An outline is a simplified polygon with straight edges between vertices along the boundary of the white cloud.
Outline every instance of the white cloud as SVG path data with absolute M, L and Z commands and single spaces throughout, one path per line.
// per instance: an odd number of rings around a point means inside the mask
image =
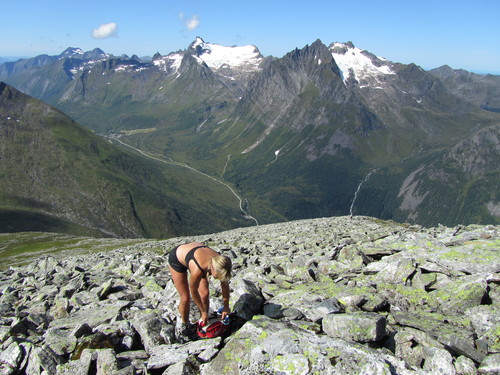
M 199 16 L 198 15 L 194 15 L 189 18 L 186 19 L 184 15 L 184 13 L 180 13 L 179 16 L 180 19 L 184 24 L 189 31 L 193 31 L 194 30 L 199 26 L 200 22 Z
M 117 24 L 113 22 L 109 23 L 102 24 L 97 28 L 92 31 L 92 37 L 96 39 L 102 39 L 107 38 L 113 36 L 117 36 Z

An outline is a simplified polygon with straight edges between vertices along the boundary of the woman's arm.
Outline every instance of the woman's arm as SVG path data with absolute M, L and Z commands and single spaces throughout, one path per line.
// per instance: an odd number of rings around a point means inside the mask
M 223 300 L 223 307 L 222 314 L 221 318 L 224 319 L 230 312 L 229 303 L 230 295 L 230 291 L 229 282 L 225 282 L 221 281 L 221 288 Z

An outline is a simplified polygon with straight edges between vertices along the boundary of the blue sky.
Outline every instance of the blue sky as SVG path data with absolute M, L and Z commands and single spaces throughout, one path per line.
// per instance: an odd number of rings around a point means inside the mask
M 319 39 L 324 43 L 352 41 L 356 46 L 395 62 L 414 63 L 428 70 L 445 64 L 475 72 L 500 74 L 500 0 L 421 0 L 417 1 L 399 0 L 372 1 L 365 0 L 343 1 L 332 0 L 288 1 L 272 0 L 232 1 L 220 0 L 133 0 L 88 0 L 84 1 L 36 0 L 0 0 L 0 56 L 17 56 L 30 57 L 42 54 L 57 55 L 68 47 L 79 47 L 86 51 L 98 47 L 108 53 L 146 56 L 159 52 L 164 55 L 185 48 L 199 35 L 207 42 L 229 46 L 250 44 L 256 45 L 263 55 L 280 57 L 296 48 L 301 48 Z

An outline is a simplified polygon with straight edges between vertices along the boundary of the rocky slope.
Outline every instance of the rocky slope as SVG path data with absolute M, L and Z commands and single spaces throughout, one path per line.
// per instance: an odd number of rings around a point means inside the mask
M 424 228 L 356 216 L 297 221 L 235 230 L 203 236 L 144 242 L 112 252 L 66 258 L 45 257 L 26 266 L 6 269 L 0 273 L 0 373 L 5 374 L 383 374 L 495 374 L 500 371 L 500 226 L 468 226 Z M 204 242 L 234 260 L 234 276 L 231 282 L 232 329 L 223 337 L 180 343 L 175 333 L 177 294 L 169 276 L 165 254 L 177 244 L 195 240 Z M 212 283 L 211 305 L 216 309 L 220 302 L 217 283 Z

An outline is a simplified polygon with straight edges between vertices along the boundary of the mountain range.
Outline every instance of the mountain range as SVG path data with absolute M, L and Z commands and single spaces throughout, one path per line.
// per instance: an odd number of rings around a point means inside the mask
M 149 61 L 133 56 L 112 56 L 98 49 L 88 52 L 70 47 L 59 56 L 41 56 L 0 65 L 0 80 L 55 107 L 95 133 L 118 140 L 152 155 L 186 164 L 232 186 L 244 198 L 245 208 L 261 223 L 346 214 L 361 214 L 431 226 L 439 224 L 499 223 L 499 172 L 500 76 L 480 75 L 446 67 L 426 71 L 416 65 L 392 62 L 348 43 L 323 44 L 320 40 L 280 57 L 264 57 L 255 46 L 222 46 L 206 42 L 198 37 L 187 49 L 164 55 L 158 53 Z M 190 186 L 184 198 L 187 205 L 196 206 Z M 236 225 L 222 213 L 215 215 L 229 227 Z M 213 205 L 208 200 L 203 207 L 197 206 L 202 210 Z

